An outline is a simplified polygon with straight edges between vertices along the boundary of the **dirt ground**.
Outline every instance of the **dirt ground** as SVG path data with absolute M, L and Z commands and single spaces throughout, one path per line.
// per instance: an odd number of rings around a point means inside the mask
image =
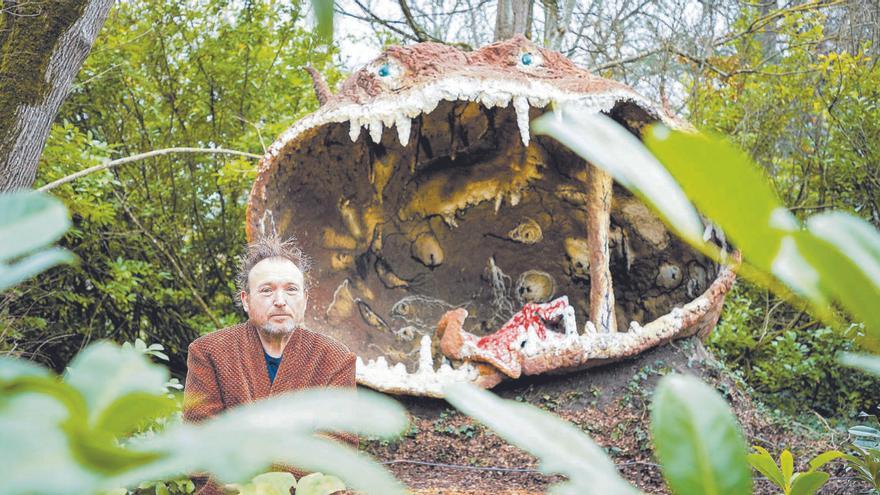
M 672 371 L 695 374 L 718 389 L 732 406 L 750 445 L 762 445 L 776 456 L 784 448 L 791 450 L 801 469 L 818 453 L 834 448 L 845 448 L 847 438 L 830 430 L 816 431 L 792 421 L 773 421 L 722 368 L 697 340 L 686 340 L 651 351 L 627 362 L 565 376 L 530 379 L 499 386 L 494 391 L 504 398 L 527 402 L 555 413 L 582 429 L 607 451 L 624 477 L 647 494 L 669 494 L 651 451 L 648 407 L 653 390 L 660 377 Z M 480 494 L 519 495 L 543 493 L 552 484 L 565 478 L 543 475 L 538 471 L 536 459 L 501 439 L 492 432 L 439 400 L 400 398 L 411 414 L 411 428 L 397 441 L 362 440 L 362 449 L 386 464 L 390 471 L 418 495 L 473 495 Z M 865 493 L 867 486 L 849 476 L 838 461 L 824 467 L 833 477 L 819 493 L 824 495 Z M 768 481 L 757 478 L 754 494 L 778 494 Z

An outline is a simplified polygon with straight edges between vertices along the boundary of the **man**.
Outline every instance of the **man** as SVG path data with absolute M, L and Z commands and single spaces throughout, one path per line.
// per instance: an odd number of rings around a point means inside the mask
M 247 322 L 201 336 L 190 344 L 188 354 L 188 370 L 185 384 L 184 417 L 186 421 L 197 422 L 237 405 L 280 393 L 312 387 L 355 387 L 355 355 L 342 345 L 326 336 L 304 329 L 303 324 L 308 297 L 305 273 L 308 269 L 308 260 L 290 239 L 283 242 L 276 236 L 267 236 L 250 244 L 240 266 L 238 281 L 241 303 L 248 316 Z M 218 487 L 209 482 L 201 494 L 216 493 Z M 357 446 L 357 436 L 339 435 L 343 439 Z

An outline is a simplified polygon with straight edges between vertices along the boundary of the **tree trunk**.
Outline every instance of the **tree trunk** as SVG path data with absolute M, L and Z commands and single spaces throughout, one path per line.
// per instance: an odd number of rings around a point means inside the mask
M 533 0 L 499 0 L 497 6 L 495 36 L 495 41 L 505 40 L 511 38 L 517 34 L 523 34 L 527 37 L 530 37 L 530 32 Z
M 35 178 L 36 168 L 53 121 L 113 4 L 113 0 L 49 0 L 34 2 L 12 0 L 5 2 L 0 18 L 0 114 L 0 193 L 31 186 Z
M 574 6 L 574 0 L 562 0 L 560 5 L 560 0 L 542 0 L 544 7 L 545 18 L 544 31 L 544 47 L 554 50 L 560 50 L 562 41 L 564 36 L 568 30 Z

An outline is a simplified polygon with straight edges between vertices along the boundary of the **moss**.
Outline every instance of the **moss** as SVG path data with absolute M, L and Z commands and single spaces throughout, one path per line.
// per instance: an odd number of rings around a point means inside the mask
M 14 110 L 22 105 L 37 105 L 47 97 L 50 87 L 45 76 L 49 61 L 63 33 L 82 16 L 88 0 L 47 0 L 42 2 L 6 2 L 0 18 L 0 80 L 0 121 L 0 150 L 4 149 L 11 132 L 15 116 Z

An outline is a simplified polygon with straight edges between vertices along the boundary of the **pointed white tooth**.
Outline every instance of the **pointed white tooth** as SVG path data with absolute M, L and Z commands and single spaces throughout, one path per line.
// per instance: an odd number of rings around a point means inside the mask
M 528 99 L 522 96 L 518 96 L 513 98 L 513 105 L 516 112 L 518 125 L 522 141 L 524 146 L 528 146 L 530 141 L 529 126 L 529 106 Z
M 383 127 L 382 122 L 377 119 L 371 119 L 368 125 L 369 127 L 369 133 L 370 137 L 375 144 L 381 142 Z
M 351 138 L 352 142 L 356 142 L 360 134 L 361 127 L 359 122 L 357 118 L 351 118 L 350 121 L 349 137 Z
M 418 373 L 433 372 L 433 366 L 434 362 L 431 350 L 431 338 L 427 335 L 423 335 L 420 342 Z
M 499 194 L 495 197 L 494 212 L 496 215 L 499 211 L 502 204 L 503 198 L 503 194 Z
M 388 364 L 384 356 L 379 356 L 376 360 L 376 366 L 380 368 L 387 369 L 389 368 Z
M 392 368 L 392 372 L 397 375 L 402 376 L 406 376 L 407 374 L 406 368 L 404 364 L 402 363 L 398 363 Z
M 637 333 L 641 332 L 643 328 L 638 321 L 631 321 L 630 325 L 629 326 L 629 331 L 636 333 Z
M 411 127 L 411 122 L 410 118 L 402 114 L 397 117 L 395 124 L 397 129 L 398 135 L 399 140 L 402 147 L 406 147 L 408 143 L 410 137 Z
M 585 323 L 584 332 L 586 334 L 597 334 L 598 332 L 595 326 L 592 321 L 588 321 Z

